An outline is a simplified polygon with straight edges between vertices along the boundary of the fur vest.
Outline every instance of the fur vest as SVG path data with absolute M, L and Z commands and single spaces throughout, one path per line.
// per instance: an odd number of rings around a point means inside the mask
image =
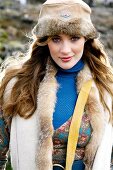
M 39 90 L 37 96 L 37 108 L 35 112 L 32 117 L 26 120 L 18 116 L 13 117 L 11 125 L 10 145 L 11 159 L 13 170 L 53 170 L 52 163 L 52 150 L 53 148 L 52 137 L 54 129 L 53 130 L 52 119 L 56 101 L 56 95 L 58 88 L 58 84 L 55 78 L 55 75 L 57 71 L 52 65 L 50 66 L 48 65 L 47 71 L 45 76 L 43 80 L 40 84 Z M 112 143 L 112 127 L 110 123 L 108 125 L 109 116 L 108 112 L 101 103 L 98 89 L 94 81 L 93 82 L 90 93 L 86 104 L 85 111 L 90 117 L 90 122 L 93 130 L 91 139 L 85 149 L 85 154 L 84 161 L 86 165 L 85 170 L 110 170 L 110 162 Z M 78 92 L 79 92 L 83 83 L 92 78 L 92 74 L 86 63 L 84 67 L 79 73 L 77 77 L 77 88 Z M 5 102 L 8 100 L 13 86 L 16 81 L 18 81 L 14 77 L 9 83 L 6 88 L 4 98 Z M 112 101 L 111 97 L 105 89 L 103 92 L 105 97 L 105 101 L 111 111 L 112 108 Z

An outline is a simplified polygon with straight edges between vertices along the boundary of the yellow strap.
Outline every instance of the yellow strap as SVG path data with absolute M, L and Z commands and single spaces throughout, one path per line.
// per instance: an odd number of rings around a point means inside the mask
M 71 170 L 72 168 L 73 160 L 74 162 L 75 152 L 76 148 L 78 139 L 80 126 L 82 117 L 84 110 L 85 105 L 87 101 L 88 96 L 92 85 L 92 80 L 88 80 L 90 81 L 85 82 L 82 87 L 78 97 L 76 105 L 73 116 L 70 127 L 68 139 L 67 150 L 66 162 L 66 166 L 65 170 Z

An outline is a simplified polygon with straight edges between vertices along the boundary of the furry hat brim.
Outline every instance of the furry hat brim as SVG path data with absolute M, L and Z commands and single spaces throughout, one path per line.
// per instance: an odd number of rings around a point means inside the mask
M 66 2 L 64 3 L 60 0 L 57 2 L 59 0 L 52 2 L 50 1 L 52 0 L 47 0 L 42 6 L 39 17 L 38 22 L 33 31 L 34 34 L 40 38 L 41 37 L 57 35 L 61 33 L 69 34 L 70 35 L 83 36 L 87 39 L 91 39 L 99 37 L 98 36 L 98 34 L 95 28 L 92 23 L 90 15 L 91 15 L 91 10 L 89 6 L 84 2 L 81 0 L 69 0 L 71 1 L 66 0 Z
M 92 23 L 82 19 L 77 18 L 73 20 L 67 21 L 67 22 L 53 18 L 46 18 L 42 20 L 40 20 L 42 21 L 38 23 L 34 28 L 33 33 L 38 37 L 52 36 L 57 35 L 63 33 L 70 35 L 83 36 L 87 39 L 93 39 L 98 37 L 98 34 L 95 28 Z

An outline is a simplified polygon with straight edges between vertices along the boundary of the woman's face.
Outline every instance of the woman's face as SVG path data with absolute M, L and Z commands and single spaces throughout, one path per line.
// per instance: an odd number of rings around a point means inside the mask
M 85 39 L 84 37 L 80 37 L 65 35 L 66 34 L 62 34 L 54 36 L 48 41 L 48 45 L 50 52 L 52 58 L 58 66 L 64 69 L 69 69 L 73 67 L 81 58 L 83 53 L 84 47 Z

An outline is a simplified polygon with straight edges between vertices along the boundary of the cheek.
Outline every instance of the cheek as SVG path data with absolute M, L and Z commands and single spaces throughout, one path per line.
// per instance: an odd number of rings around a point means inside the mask
M 50 50 L 50 54 L 53 60 L 54 60 L 58 57 L 56 57 L 57 55 L 55 50 Z
M 74 51 L 75 54 L 79 54 L 83 53 L 84 47 L 84 43 L 81 43 L 79 44 L 75 47 L 73 51 Z
M 49 47 L 50 54 L 52 57 L 53 58 L 54 58 L 58 50 L 57 49 L 53 44 L 48 44 L 48 49 Z

